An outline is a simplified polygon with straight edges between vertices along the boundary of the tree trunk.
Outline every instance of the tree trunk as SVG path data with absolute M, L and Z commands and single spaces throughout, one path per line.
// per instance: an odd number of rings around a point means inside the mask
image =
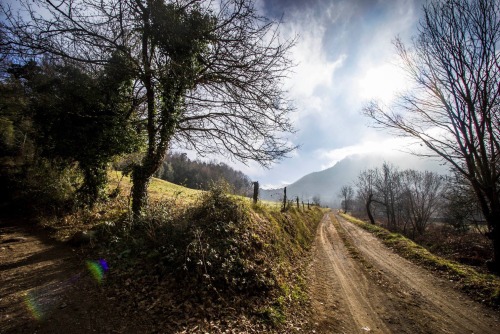
M 371 206 L 373 194 L 370 194 L 367 201 L 366 202 L 366 208 L 367 214 L 371 224 L 375 224 L 374 218 L 371 212 Z
M 480 205 L 482 213 L 486 220 L 489 228 L 488 238 L 492 241 L 493 249 L 493 262 L 488 264 L 488 269 L 496 274 L 500 274 L 500 200 L 497 194 L 497 189 L 494 187 L 490 187 L 488 193 L 484 193 L 476 179 L 469 179 L 470 182 Z M 472 163 L 469 163 L 471 169 Z
M 133 185 L 131 190 L 132 194 L 132 210 L 134 219 L 140 217 L 143 209 L 147 206 L 148 200 L 148 186 L 150 182 L 151 176 L 146 173 L 144 169 L 140 166 L 136 166 L 133 171 L 132 176 Z
M 492 234 L 492 240 L 494 252 L 493 266 L 492 271 L 498 274 L 500 274 L 500 227 L 499 229 L 496 225 L 493 229 Z
M 143 209 L 148 205 L 148 187 L 153 174 L 158 170 L 164 159 L 168 148 L 159 145 L 158 152 L 155 154 L 148 153 L 144 158 L 141 165 L 136 165 L 133 170 L 132 175 L 133 186 L 132 187 L 132 211 L 135 219 L 141 216 Z
M 488 225 L 489 225 L 491 230 L 488 234 L 488 236 L 492 242 L 493 248 L 493 262 L 488 265 L 488 269 L 496 274 L 500 274 L 500 216 L 500 212 L 494 212 L 488 217 L 486 217 Z

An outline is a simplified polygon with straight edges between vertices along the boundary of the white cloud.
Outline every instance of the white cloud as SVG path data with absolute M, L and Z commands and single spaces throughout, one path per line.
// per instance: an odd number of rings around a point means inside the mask
M 265 190 L 282 188 L 283 187 L 290 185 L 293 182 L 287 181 L 282 181 L 279 183 L 268 183 L 261 185 L 259 185 L 260 188 Z
M 382 155 L 410 150 L 402 138 L 389 138 L 388 134 L 364 127 L 370 121 L 360 113 L 367 100 L 375 99 L 388 106 L 393 101 L 394 96 L 406 84 L 404 75 L 395 62 L 395 49 L 391 42 L 398 35 L 405 41 L 415 33 L 416 22 L 421 12 L 421 0 L 382 0 L 374 1 L 342 0 L 300 1 L 280 0 L 256 0 L 257 8 L 265 14 L 278 19 L 284 14 L 280 29 L 281 37 L 288 39 L 298 35 L 297 44 L 290 55 L 297 65 L 285 83 L 290 98 L 294 101 L 297 111 L 291 115 L 293 124 L 300 131 L 290 138 L 303 147 L 290 159 L 274 164 L 270 170 L 263 169 L 256 164 L 251 163 L 247 166 L 237 163 L 230 163 L 255 180 L 259 180 L 263 187 L 279 187 L 308 173 L 329 167 L 349 155 L 374 153 Z M 410 149 L 420 149 L 418 144 Z
M 347 54 L 342 54 L 332 61 L 328 60 L 327 55 L 323 46 L 323 41 L 325 33 L 325 29 L 320 23 L 310 22 L 315 20 L 311 16 L 310 20 L 306 20 L 288 24 L 284 24 L 284 30 L 290 34 L 290 37 L 297 33 L 298 37 L 297 45 L 292 50 L 291 57 L 297 65 L 293 70 L 287 85 L 291 95 L 295 97 L 306 98 L 312 97 L 317 87 L 321 86 L 332 87 L 332 79 L 335 71 L 342 66 L 347 57 Z
M 419 145 L 413 138 L 392 137 L 388 138 L 379 138 L 374 137 L 370 138 L 365 138 L 358 144 L 343 147 L 330 150 L 318 150 L 317 153 L 320 159 L 327 162 L 321 165 L 321 170 L 331 167 L 341 160 L 352 155 L 369 155 L 379 154 L 382 156 L 389 156 L 393 154 L 399 154 L 402 152 L 416 151 L 421 149 Z

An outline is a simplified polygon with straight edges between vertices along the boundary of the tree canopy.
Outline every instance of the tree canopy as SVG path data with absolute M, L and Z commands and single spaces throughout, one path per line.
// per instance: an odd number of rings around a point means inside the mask
M 83 182 L 79 188 L 80 200 L 86 204 L 92 204 L 101 197 L 106 179 L 106 166 L 114 155 L 131 152 L 138 147 L 139 140 L 127 117 L 128 103 L 122 100 L 120 92 L 131 88 L 128 78 L 115 74 L 111 65 L 92 76 L 73 65 L 46 61 L 39 64 L 32 61 L 22 65 L 12 65 L 8 70 L 9 78 L 3 81 L 1 86 L 5 101 L 0 105 L 2 124 L 2 144 L 7 150 L 6 155 L 11 157 L 23 155 L 26 161 L 42 158 L 49 159 L 63 167 L 76 163 L 83 174 Z M 23 152 L 28 141 L 33 148 L 31 152 Z
M 279 34 L 279 24 L 259 15 L 252 0 L 189 1 L 185 0 L 151 0 L 59 1 L 21 0 L 22 10 L 19 15 L 2 3 L 0 9 L 6 19 L 3 28 L 5 43 L 9 45 L 9 52 L 25 58 L 49 56 L 80 64 L 81 68 L 91 73 L 107 66 L 114 57 L 122 60 L 132 83 L 131 89 L 121 94 L 130 104 L 130 114 L 138 124 L 136 128 L 146 142 L 143 159 L 133 170 L 133 212 L 138 215 L 147 202 L 147 186 L 151 177 L 161 165 L 168 148 L 175 144 L 205 154 L 218 153 L 243 161 L 254 160 L 265 166 L 284 157 L 296 147 L 287 140 L 287 135 L 294 130 L 289 120 L 292 107 L 286 96 L 282 83 L 292 65 L 287 55 L 295 40 L 283 40 Z

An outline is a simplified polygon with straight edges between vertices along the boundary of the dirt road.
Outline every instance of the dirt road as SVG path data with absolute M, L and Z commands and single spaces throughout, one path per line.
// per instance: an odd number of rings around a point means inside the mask
M 314 246 L 314 259 L 310 267 L 311 296 L 313 308 L 314 333 L 500 333 L 500 314 L 471 301 L 468 297 L 453 290 L 452 283 L 435 277 L 429 272 L 416 266 L 394 254 L 369 233 L 331 213 L 325 215 L 318 229 Z M 70 247 L 51 241 L 45 233 L 30 226 L 0 222 L 0 333 L 145 333 L 150 332 L 148 323 L 139 321 L 136 314 L 133 318 L 125 317 L 120 300 L 105 294 L 101 286 L 89 273 L 86 263 L 87 259 Z
M 325 215 L 318 228 L 314 248 L 314 260 L 309 269 L 313 310 L 313 319 L 317 333 L 494 333 L 500 333 L 500 314 L 482 306 L 453 289 L 451 282 L 435 277 L 429 272 L 400 257 L 379 242 L 374 236 L 333 213 Z
M 47 232 L 35 226 L 14 220 L 8 221 L 1 219 L 0 224 L 0 333 L 52 333 L 141 333 L 140 328 L 136 330 L 134 322 L 123 319 L 116 304 L 105 297 L 99 284 L 90 273 L 87 267 L 85 258 L 77 254 L 78 250 L 50 239 Z

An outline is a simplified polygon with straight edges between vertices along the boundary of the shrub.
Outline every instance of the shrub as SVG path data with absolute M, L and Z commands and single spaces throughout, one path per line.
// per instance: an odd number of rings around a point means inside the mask
M 210 289 L 215 288 L 221 292 L 225 290 L 238 291 L 242 293 L 256 293 L 266 291 L 276 284 L 268 261 L 264 259 L 263 245 L 260 237 L 251 226 L 248 204 L 244 201 L 226 193 L 226 184 L 212 185 L 211 190 L 202 194 L 197 204 L 191 207 L 179 206 L 173 198 L 151 203 L 141 218 L 133 222 L 129 219 L 106 232 L 112 234 L 102 236 L 106 239 L 113 238 L 118 242 L 115 251 L 122 258 L 129 258 L 132 262 L 143 265 L 154 274 L 161 276 L 171 274 L 181 282 L 189 281 L 202 289 Z
M 227 184 L 217 184 L 202 196 L 200 205 L 195 208 L 192 213 L 187 233 L 189 240 L 186 250 L 186 257 L 184 267 L 198 281 L 204 282 L 219 289 L 227 289 L 251 292 L 257 292 L 267 290 L 275 284 L 271 274 L 271 268 L 264 268 L 263 253 L 258 251 L 262 248 L 259 236 L 253 233 L 246 203 L 240 202 L 233 197 L 227 194 Z
M 71 167 L 64 167 L 56 162 L 52 162 L 45 159 L 39 159 L 36 164 L 32 164 L 26 165 L 16 173 L 12 173 L 6 176 L 8 183 L 9 197 L 2 199 L 10 204 L 12 211 L 19 207 L 26 215 L 35 214 L 50 215 L 68 211 L 73 207 L 75 200 L 76 188 L 80 175 L 76 169 Z

